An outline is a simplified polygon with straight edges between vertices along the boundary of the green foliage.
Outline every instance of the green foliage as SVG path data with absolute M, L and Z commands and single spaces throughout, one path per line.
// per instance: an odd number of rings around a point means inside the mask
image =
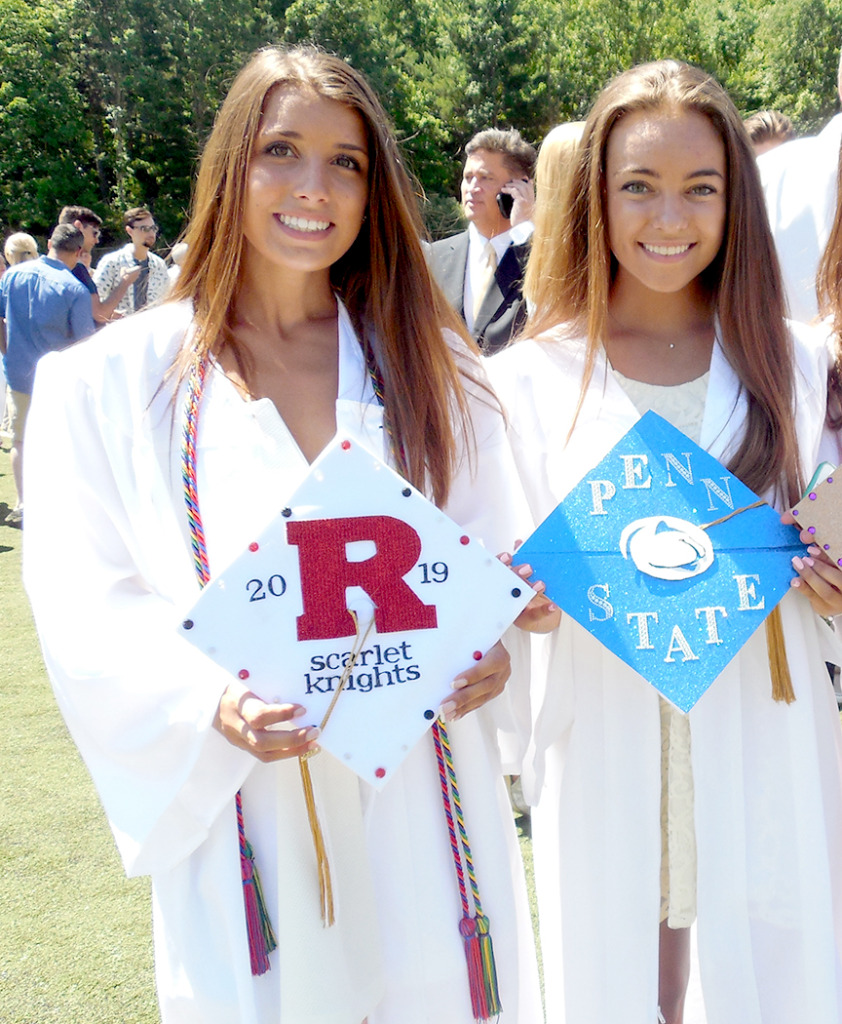
M 57 211 L 65 202 L 94 203 L 96 192 L 92 158 L 92 136 L 84 104 L 77 90 L 73 54 L 63 5 L 47 0 L 4 0 L 0 8 L 0 223 L 42 234 L 55 222 Z
M 452 229 L 461 149 L 470 135 L 489 125 L 516 126 L 537 143 L 556 122 L 584 118 L 596 93 L 611 76 L 636 63 L 670 55 L 696 63 L 717 75 L 746 113 L 768 106 L 790 114 L 802 131 L 813 130 L 835 111 L 837 51 L 842 40 L 842 0 L 604 0 L 3 0 L 0 10 L 0 224 L 46 233 L 64 202 L 91 204 L 116 227 L 123 207 L 140 203 L 150 204 L 164 229 L 162 243 L 174 240 L 184 225 L 196 159 L 228 84 L 249 53 L 266 43 L 312 41 L 346 58 L 369 77 L 391 115 L 407 161 L 426 192 L 428 224 L 435 233 Z
M 119 222 L 120 211 L 132 205 L 150 205 L 162 226 L 164 238 L 172 240 L 182 229 L 186 216 L 195 163 L 227 85 L 251 51 L 277 35 L 277 25 L 264 5 L 243 0 L 75 0 L 71 30 L 79 52 L 87 55 L 86 66 L 89 70 L 80 84 L 96 121 L 97 163 L 104 199 L 114 211 L 113 224 Z
M 751 74 L 747 77 L 755 89 L 755 104 L 758 109 L 773 107 L 787 113 L 801 131 L 815 131 L 833 114 L 837 101 L 837 68 L 839 60 L 839 44 L 842 37 L 842 4 L 837 0 L 778 0 L 761 11 L 750 55 Z

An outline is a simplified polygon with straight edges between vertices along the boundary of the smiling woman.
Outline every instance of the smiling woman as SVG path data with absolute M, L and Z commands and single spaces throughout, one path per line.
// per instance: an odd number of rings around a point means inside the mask
M 310 48 L 257 53 L 235 80 L 202 156 L 182 271 L 169 304 L 114 325 L 62 361 L 45 360 L 35 387 L 27 509 L 26 580 L 57 698 L 95 779 L 128 872 L 153 876 L 157 986 L 164 1024 L 470 1024 L 476 1013 L 459 925 L 463 867 L 455 869 L 430 735 L 411 751 L 382 793 L 374 793 L 328 753 L 296 762 L 317 752 L 318 733 L 302 705 L 266 702 L 197 653 L 176 632 L 202 585 L 228 565 L 284 506 L 324 447 L 339 431 L 390 462 L 491 550 L 507 549 L 523 527 L 516 489 L 500 494 L 499 481 L 514 474 L 501 418 L 471 344 L 427 272 L 415 195 L 384 112 L 365 80 L 342 61 Z M 500 644 L 461 672 L 444 704 L 487 916 L 492 920 L 504 1022 L 532 1024 L 541 1014 L 531 928 L 514 831 L 485 703 L 502 691 L 510 665 Z M 336 922 L 324 919 L 323 861 L 329 860 Z M 311 828 L 314 814 L 322 822 L 316 851 Z
M 326 289 L 330 289 L 329 268 L 348 250 L 360 231 L 368 199 L 368 148 L 363 120 L 356 112 L 334 100 L 326 99 L 314 91 L 279 87 L 269 94 L 252 156 L 243 225 L 245 240 L 244 265 L 246 277 L 257 276 L 270 268 L 260 266 L 262 260 L 286 278 L 322 272 Z
M 706 1019 L 712 1024 L 752 1021 L 776 1024 L 842 1020 L 842 885 L 840 881 L 842 787 L 839 722 L 823 659 L 834 660 L 832 635 L 804 597 L 823 613 L 820 586 L 796 557 L 797 585 L 742 647 L 687 716 L 567 615 L 546 654 L 547 679 L 537 678 L 532 761 L 523 773 L 540 803 L 532 816 L 548 1020 L 682 1024 L 690 966 L 690 928 L 696 923 Z M 672 60 L 634 67 L 607 85 L 590 113 L 535 290 L 527 339 L 490 361 L 490 373 L 509 412 L 516 457 L 537 521 L 546 516 L 648 410 L 652 409 L 717 457 L 727 470 L 783 510 L 798 500 L 803 473 L 816 459 L 826 400 L 825 340 L 807 327 L 790 333 L 754 156 L 737 111 L 722 87 L 701 71 Z M 656 588 L 717 572 L 708 537 L 687 523 L 659 515 L 654 504 L 622 534 L 622 553 L 637 565 L 636 592 L 647 600 L 647 640 L 636 639 L 630 615 L 627 643 L 656 646 L 670 631 L 657 607 Z M 695 609 L 701 645 L 705 609 Z

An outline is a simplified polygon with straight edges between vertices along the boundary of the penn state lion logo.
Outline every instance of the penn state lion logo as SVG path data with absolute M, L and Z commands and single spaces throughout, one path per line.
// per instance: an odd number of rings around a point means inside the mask
M 712 565 L 714 558 L 713 546 L 706 532 L 686 520 L 668 516 L 654 516 L 636 520 L 626 526 L 620 537 L 620 548 L 624 558 L 630 558 L 640 571 L 654 578 L 674 581 L 687 579 L 702 574 Z

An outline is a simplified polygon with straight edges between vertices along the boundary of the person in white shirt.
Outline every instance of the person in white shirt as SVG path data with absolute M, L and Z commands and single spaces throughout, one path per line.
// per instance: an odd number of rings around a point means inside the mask
M 128 276 L 140 270 L 116 307 L 116 314 L 123 316 L 162 302 L 167 295 L 170 284 L 165 262 L 151 250 L 157 240 L 158 228 L 150 211 L 143 207 L 128 209 L 123 217 L 124 228 L 131 241 L 126 246 L 103 257 L 95 269 L 93 276 L 102 303 L 108 303 L 108 299 Z

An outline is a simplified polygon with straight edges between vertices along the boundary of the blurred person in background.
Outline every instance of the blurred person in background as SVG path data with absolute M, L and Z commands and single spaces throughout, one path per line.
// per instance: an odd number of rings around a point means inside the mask
M 134 272 L 130 285 L 115 306 L 115 313 L 123 316 L 160 303 L 167 295 L 170 283 L 165 262 L 152 251 L 157 239 L 159 229 L 150 211 L 143 206 L 127 210 L 123 217 L 124 228 L 130 240 L 124 247 L 103 257 L 99 262 L 93 274 L 101 302 L 108 305 L 130 272 Z

